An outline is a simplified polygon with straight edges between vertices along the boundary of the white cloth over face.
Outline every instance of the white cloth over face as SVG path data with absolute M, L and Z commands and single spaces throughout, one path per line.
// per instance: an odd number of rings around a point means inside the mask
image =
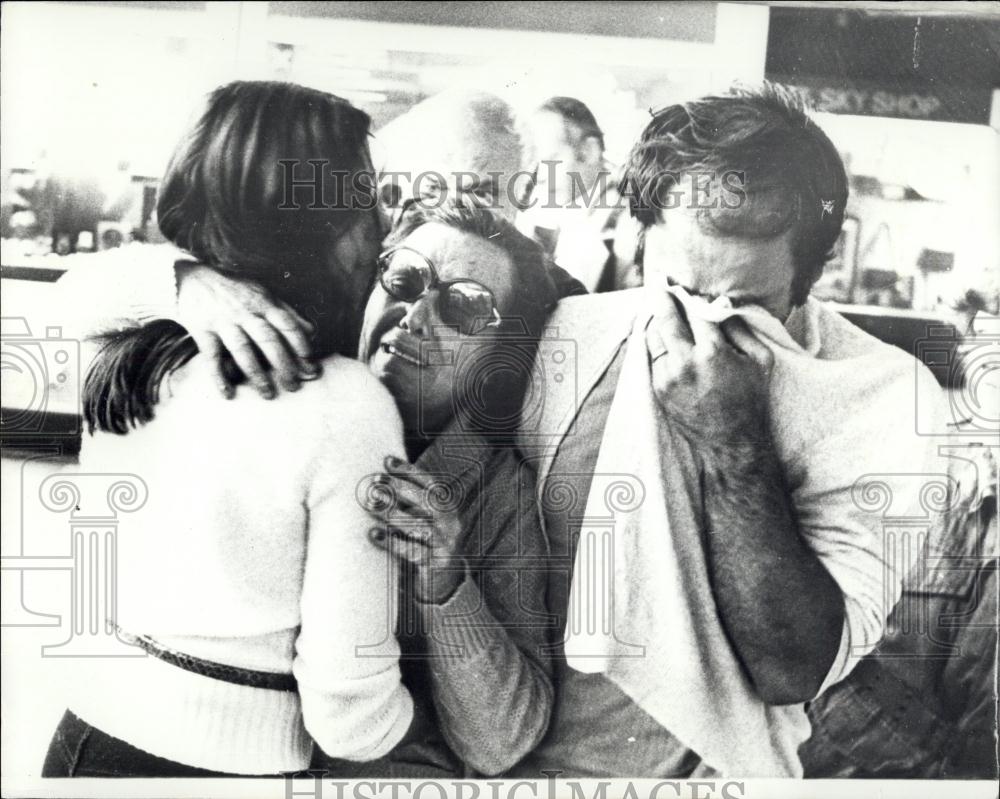
M 774 777 L 802 775 L 796 749 L 811 733 L 802 705 L 768 706 L 758 697 L 725 634 L 709 578 L 697 452 L 671 425 L 653 396 L 645 333 L 649 320 L 669 297 L 649 288 L 634 323 L 602 441 L 576 555 L 565 641 L 566 659 L 575 670 L 604 673 L 661 724 L 702 758 L 704 766 L 725 776 Z M 940 391 L 913 359 L 870 338 L 813 300 L 795 310 L 785 325 L 759 308 L 734 308 L 723 298 L 710 304 L 672 286 L 687 311 L 714 322 L 739 314 L 776 355 L 769 400 L 775 442 L 802 535 L 844 591 L 846 616 L 840 650 L 822 690 L 842 677 L 881 637 L 886 617 L 900 595 L 900 583 L 919 547 L 909 545 L 902 557 L 887 552 L 882 518 L 856 500 L 865 476 L 874 473 L 907 507 L 919 504 L 918 490 L 930 467 L 931 441 L 914 433 L 914 369 L 924 390 Z

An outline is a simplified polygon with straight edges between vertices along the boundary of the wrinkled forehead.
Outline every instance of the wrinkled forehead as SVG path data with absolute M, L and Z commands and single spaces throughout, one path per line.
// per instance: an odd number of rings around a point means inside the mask
M 730 170 L 725 172 L 692 170 L 680 173 L 669 183 L 669 193 L 659 198 L 661 204 L 660 217 L 667 213 L 673 217 L 687 216 L 707 235 L 730 236 L 748 239 L 772 239 L 783 235 L 794 226 L 802 212 L 799 192 L 790 185 L 775 181 L 764 182 L 750 179 L 747 173 Z
M 787 312 L 787 302 L 794 274 L 790 231 L 771 238 L 748 238 L 707 233 L 693 212 L 678 210 L 665 212 L 664 221 L 646 230 L 645 237 L 644 271 L 646 283 L 650 285 L 678 284 L 690 292 L 710 300 L 725 295 L 736 305 L 759 305 L 782 319 Z
M 393 257 L 393 263 L 422 263 L 421 255 L 431 261 L 440 280 L 449 281 L 464 279 L 473 280 L 491 289 L 500 305 L 504 305 L 513 292 L 514 267 L 507 253 L 499 247 L 476 235 L 436 222 L 429 222 L 416 229 L 400 243 L 401 248 Z

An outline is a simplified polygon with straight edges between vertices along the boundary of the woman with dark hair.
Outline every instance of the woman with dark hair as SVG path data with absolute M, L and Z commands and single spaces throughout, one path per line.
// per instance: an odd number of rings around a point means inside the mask
M 309 320 L 323 375 L 270 404 L 243 384 L 229 403 L 218 392 L 210 341 L 195 341 L 174 321 L 157 320 L 104 336 L 84 387 L 84 413 L 91 435 L 84 440 L 80 462 L 85 472 L 129 472 L 145 481 L 149 499 L 119 540 L 116 617 L 108 620 L 139 657 L 97 658 L 80 667 L 79 689 L 52 740 L 44 776 L 188 776 L 277 774 L 306 768 L 314 742 L 329 756 L 358 761 L 378 759 L 400 742 L 413 719 L 412 699 L 401 681 L 398 644 L 392 632 L 396 598 L 389 557 L 364 539 L 369 520 L 354 494 L 365 475 L 381 470 L 383 458 L 404 456 L 401 421 L 389 394 L 363 365 L 342 356 L 357 349 L 356 311 L 370 285 L 380 228 L 372 189 L 361 180 L 335 187 L 338 176 L 370 174 L 367 115 L 338 97 L 285 83 L 237 82 L 214 91 L 204 114 L 178 147 L 164 177 L 158 204 L 158 221 L 166 237 L 221 273 L 254 280 L 275 297 L 274 314 Z M 288 196 L 287 172 L 321 162 L 321 189 L 336 205 Z M 281 343 L 246 339 L 244 347 L 229 348 L 234 376 L 246 358 L 279 359 L 267 350 Z
M 414 699 L 414 721 L 404 741 L 383 757 L 364 762 L 317 750 L 312 766 L 336 777 L 446 777 L 505 773 L 535 747 L 545 734 L 554 707 L 550 660 L 555 629 L 546 605 L 548 554 L 535 498 L 533 469 L 512 446 L 523 399 L 529 425 L 541 407 L 542 370 L 553 369 L 572 379 L 572 344 L 545 341 L 543 355 L 535 361 L 546 317 L 561 295 L 583 291 L 580 285 L 549 263 L 540 247 L 470 195 L 411 202 L 378 257 L 379 237 L 372 236 L 361 284 L 379 274 L 367 303 L 359 354 L 395 399 L 403 417 L 406 457 L 386 456 L 358 488 L 357 498 L 369 514 L 366 544 L 400 560 L 398 636 L 404 682 Z M 244 322 L 250 314 L 269 320 L 286 306 L 272 296 L 272 288 L 196 265 L 176 276 L 188 291 L 205 298 L 203 321 L 217 359 L 223 361 L 238 328 L 263 351 L 272 338 Z M 225 385 L 238 370 L 260 391 L 259 375 L 275 372 L 275 360 L 251 349 L 215 377 Z M 279 330 L 289 343 L 297 323 L 292 319 Z M 109 309 L 116 318 L 125 307 Z

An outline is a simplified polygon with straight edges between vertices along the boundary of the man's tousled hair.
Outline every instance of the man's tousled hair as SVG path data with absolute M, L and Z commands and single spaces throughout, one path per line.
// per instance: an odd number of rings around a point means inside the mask
M 710 173 L 720 180 L 728 173 L 737 175 L 744 193 L 738 208 L 702 209 L 698 213 L 708 233 L 752 238 L 771 238 L 792 230 L 791 246 L 796 269 L 790 296 L 794 305 L 802 304 L 831 256 L 843 223 L 848 193 L 848 181 L 844 164 L 835 146 L 808 114 L 802 97 L 787 87 L 767 82 L 757 88 L 737 87 L 724 94 L 672 105 L 656 112 L 631 151 L 623 173 L 620 193 L 628 198 L 631 213 L 645 229 L 658 223 L 671 206 L 664 201 L 683 174 Z

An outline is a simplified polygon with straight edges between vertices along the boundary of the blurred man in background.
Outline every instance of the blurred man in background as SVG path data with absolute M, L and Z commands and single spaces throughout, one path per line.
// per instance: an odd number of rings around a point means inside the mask
M 557 96 L 547 100 L 534 112 L 529 121 L 535 167 L 533 188 L 518 219 L 519 229 L 542 244 L 555 262 L 583 284 L 591 292 L 623 288 L 624 278 L 616 273 L 616 261 L 613 248 L 616 227 L 624 209 L 618 198 L 613 165 L 606 161 L 604 135 L 591 110 L 577 98 Z

